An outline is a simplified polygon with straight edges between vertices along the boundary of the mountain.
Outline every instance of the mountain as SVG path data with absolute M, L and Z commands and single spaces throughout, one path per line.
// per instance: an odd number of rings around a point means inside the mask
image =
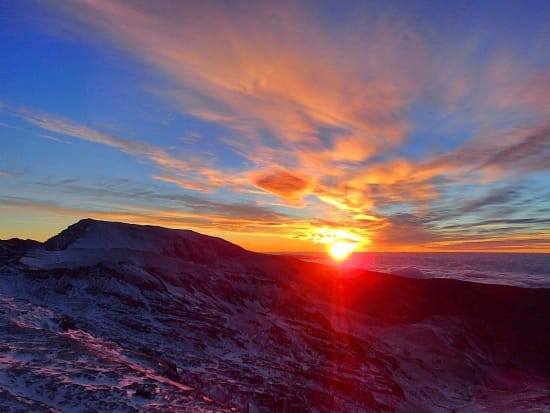
M 473 283 L 447 279 L 415 279 L 303 262 L 295 258 L 250 252 L 221 239 L 186 231 L 85 219 L 43 243 L 13 239 L 0 243 L 0 411 L 21 412 L 119 411 L 124 412 L 405 412 L 550 411 L 550 290 Z

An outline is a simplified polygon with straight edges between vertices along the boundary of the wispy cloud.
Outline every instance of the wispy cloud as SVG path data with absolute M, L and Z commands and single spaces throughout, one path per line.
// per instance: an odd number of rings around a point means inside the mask
M 217 170 L 204 165 L 203 160 L 194 158 L 190 160 L 184 160 L 173 156 L 160 147 L 137 140 L 120 137 L 97 130 L 51 114 L 23 109 L 16 112 L 17 116 L 44 130 L 86 141 L 104 145 L 115 148 L 126 154 L 135 156 L 154 165 L 168 174 L 163 180 L 178 184 L 184 188 L 202 191 L 209 191 L 213 188 L 221 185 L 228 184 L 228 177 Z M 56 140 L 60 139 L 56 137 L 50 137 Z M 158 176 L 162 178 L 163 174 Z
M 63 140 L 57 137 L 45 134 L 43 134 L 39 136 L 42 137 L 42 138 L 56 142 L 68 144 L 72 143 L 68 140 Z
M 109 200 L 114 204 L 119 203 L 130 206 L 144 207 L 153 204 L 159 204 L 172 209 L 178 209 L 183 213 L 203 214 L 215 218 L 226 218 L 241 219 L 245 221 L 269 222 L 290 220 L 291 218 L 270 208 L 252 204 L 224 202 L 209 199 L 185 193 L 167 192 L 158 187 L 152 185 L 148 187 L 129 182 L 97 183 L 93 185 L 81 183 L 77 180 L 66 180 L 64 181 L 45 181 L 37 182 L 36 185 L 51 190 L 55 188 L 60 192 L 79 198 L 97 198 Z
M 460 213 L 468 213 L 476 211 L 482 208 L 491 207 L 497 204 L 505 204 L 516 197 L 518 192 L 513 189 L 509 188 L 499 189 L 490 191 L 490 193 L 478 199 L 468 200 L 458 209 Z
M 516 173 L 524 173 L 533 171 L 550 170 L 550 128 L 547 127 L 543 129 L 534 131 L 519 142 L 510 145 L 497 151 L 481 166 L 482 168 L 493 169 L 497 169 L 501 174 L 511 169 Z

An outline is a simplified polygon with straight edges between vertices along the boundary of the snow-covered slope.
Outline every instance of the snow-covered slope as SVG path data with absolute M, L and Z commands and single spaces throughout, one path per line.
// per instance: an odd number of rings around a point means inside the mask
M 483 285 L 450 280 L 418 280 L 354 270 L 342 270 L 289 258 L 252 253 L 225 241 L 188 231 L 88 220 L 80 221 L 43 244 L 20 240 L 0 241 L 0 411 L 79 411 L 348 412 L 393 411 L 413 412 L 546 411 L 550 410 L 550 333 L 550 290 Z

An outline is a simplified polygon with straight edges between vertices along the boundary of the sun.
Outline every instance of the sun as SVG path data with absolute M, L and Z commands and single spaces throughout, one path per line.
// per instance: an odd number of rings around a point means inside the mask
M 370 243 L 369 239 L 357 229 L 348 229 L 338 228 L 322 227 L 316 229 L 313 234 L 312 239 L 315 243 L 324 244 L 327 252 L 333 260 L 338 261 L 346 260 L 356 249 L 361 248 Z
M 336 241 L 331 244 L 329 249 L 329 253 L 334 260 L 338 261 L 342 261 L 348 258 L 352 252 L 353 252 L 357 245 L 358 244 L 350 242 L 344 241 Z

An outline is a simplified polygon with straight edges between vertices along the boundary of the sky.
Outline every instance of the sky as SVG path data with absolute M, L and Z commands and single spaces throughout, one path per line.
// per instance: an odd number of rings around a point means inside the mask
M 190 229 L 221 237 L 256 251 L 322 251 L 337 241 L 364 251 L 465 251 L 550 252 L 550 1 L 276 1 L 24 1 L 0 0 L 0 238 L 46 239 L 83 217 Z

